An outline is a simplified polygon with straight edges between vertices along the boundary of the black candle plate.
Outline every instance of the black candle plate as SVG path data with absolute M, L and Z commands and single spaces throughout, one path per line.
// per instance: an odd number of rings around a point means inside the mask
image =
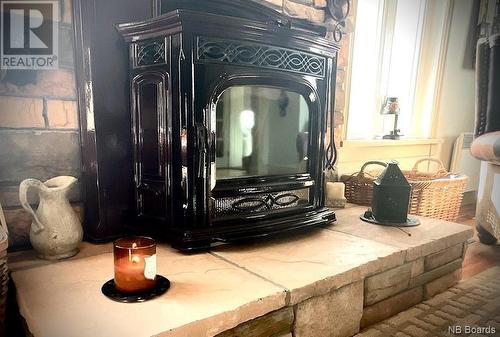
M 170 281 L 165 277 L 160 275 L 156 275 L 156 283 L 155 287 L 149 290 L 143 292 L 135 293 L 126 293 L 118 291 L 115 286 L 114 279 L 109 280 L 102 286 L 101 290 L 104 295 L 113 300 L 118 302 L 127 303 L 143 302 L 164 294 L 170 287 Z

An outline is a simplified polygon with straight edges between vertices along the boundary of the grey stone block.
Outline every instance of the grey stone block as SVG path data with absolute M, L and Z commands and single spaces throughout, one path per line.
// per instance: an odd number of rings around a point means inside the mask
M 410 280 L 409 288 L 410 288 L 422 285 L 427 283 L 440 277 L 450 273 L 462 267 L 463 260 L 461 258 L 440 267 L 427 272 Z
M 294 334 L 295 337 L 315 337 L 319 336 L 326 337 L 338 337 L 351 336 L 355 334 L 359 331 L 360 320 L 363 312 L 363 282 L 359 281 L 333 291 L 325 295 L 314 297 L 297 304 Z
M 373 304 L 400 292 L 406 289 L 408 286 L 411 274 L 412 263 L 408 263 L 403 265 L 370 277 L 365 280 L 365 295 L 364 302 L 365 306 Z
M 294 320 L 293 307 L 286 307 L 250 321 L 243 323 L 232 329 L 217 335 L 216 337 L 231 337 L 246 336 L 250 337 L 267 336 L 285 337 L 291 334 L 292 325 Z
M 437 268 L 457 259 L 462 257 L 463 245 L 465 244 L 461 243 L 436 253 L 429 255 L 425 257 L 425 271 L 429 271 L 433 269 Z
M 364 328 L 381 321 L 394 315 L 422 301 L 423 297 L 423 288 L 421 287 L 414 288 L 388 298 L 373 305 L 364 308 L 361 323 L 361 328 Z
M 19 192 L 19 183 L 14 185 L 0 185 L 0 199 L 3 207 L 20 207 Z M 68 193 L 68 198 L 70 202 L 77 202 L 82 201 L 81 182 L 78 182 Z M 28 202 L 33 205 L 38 203 L 38 196 L 35 190 L 30 189 L 28 192 Z
M 9 183 L 9 185 L 19 182 L 27 178 L 35 178 L 41 180 L 45 180 L 56 176 L 65 175 L 80 177 L 81 173 L 81 161 L 79 136 L 77 131 L 47 131 L 25 130 L 0 130 L 0 183 Z

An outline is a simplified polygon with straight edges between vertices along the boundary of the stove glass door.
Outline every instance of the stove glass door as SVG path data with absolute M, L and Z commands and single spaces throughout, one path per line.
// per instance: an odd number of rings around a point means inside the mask
M 231 86 L 222 93 L 216 107 L 216 179 L 259 176 L 283 175 L 305 173 L 308 169 L 308 152 L 310 141 L 309 133 L 310 113 L 307 101 L 301 94 L 275 87 L 255 86 Z

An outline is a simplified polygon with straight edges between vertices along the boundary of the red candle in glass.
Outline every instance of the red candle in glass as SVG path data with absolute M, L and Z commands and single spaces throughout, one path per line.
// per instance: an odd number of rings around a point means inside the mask
M 148 290 L 154 287 L 156 283 L 156 244 L 153 238 L 136 236 L 118 239 L 114 243 L 114 281 L 116 289 L 122 292 L 129 293 L 136 293 Z

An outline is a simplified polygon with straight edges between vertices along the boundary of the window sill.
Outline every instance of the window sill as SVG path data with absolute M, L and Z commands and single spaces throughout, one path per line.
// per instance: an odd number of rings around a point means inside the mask
M 419 159 L 433 157 L 437 156 L 439 147 L 442 141 L 438 139 L 414 139 L 386 140 L 378 139 L 376 140 L 348 140 L 343 142 L 342 146 L 339 150 L 339 156 L 338 167 L 341 174 L 351 174 L 359 171 L 362 165 L 368 161 L 382 161 L 387 162 L 393 160 L 397 160 L 401 168 L 405 170 L 411 169 Z
M 429 139 L 420 139 L 412 138 L 414 139 L 408 138 L 410 139 L 390 140 L 377 139 L 371 140 L 345 140 L 341 142 L 341 148 L 364 147 L 378 147 L 395 146 L 393 147 L 401 146 L 424 145 L 430 145 L 439 144 L 443 141 L 435 138 Z

